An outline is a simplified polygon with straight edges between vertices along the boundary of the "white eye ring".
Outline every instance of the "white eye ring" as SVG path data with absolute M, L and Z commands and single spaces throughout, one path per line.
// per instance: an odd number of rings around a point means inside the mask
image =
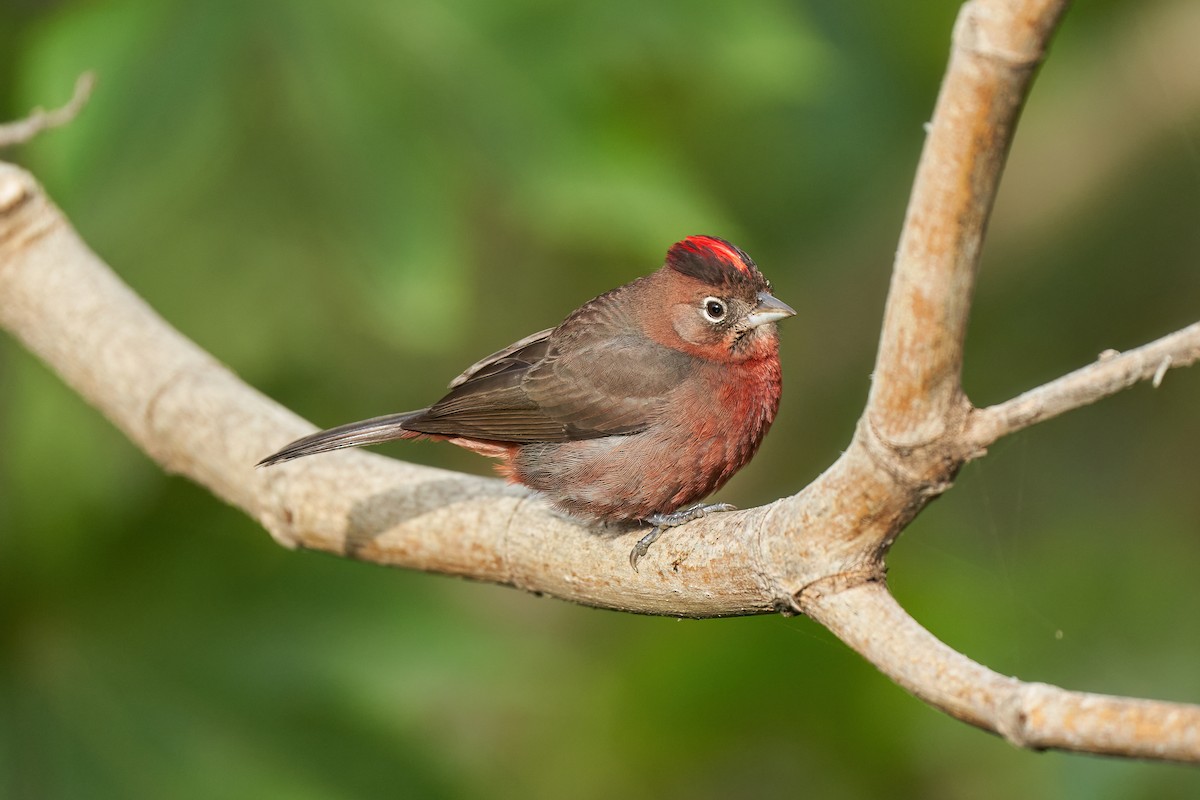
M 701 313 L 709 322 L 716 323 L 723 321 L 727 314 L 727 307 L 725 302 L 718 298 L 710 296 L 705 298 L 701 305 Z

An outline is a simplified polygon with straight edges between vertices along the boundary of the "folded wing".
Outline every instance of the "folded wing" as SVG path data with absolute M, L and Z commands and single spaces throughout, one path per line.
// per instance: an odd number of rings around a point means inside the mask
M 658 344 L 602 313 L 588 314 L 587 306 L 560 328 L 543 331 L 523 339 L 472 366 L 451 383 L 451 392 L 423 413 L 405 422 L 406 428 L 419 432 L 516 443 L 541 441 L 556 442 L 637 433 L 655 421 L 670 393 L 686 373 L 690 356 Z

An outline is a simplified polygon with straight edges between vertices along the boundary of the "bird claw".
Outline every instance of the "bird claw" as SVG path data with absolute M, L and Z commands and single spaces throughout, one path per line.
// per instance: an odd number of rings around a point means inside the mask
M 737 509 L 732 504 L 724 503 L 708 504 L 698 503 L 692 506 L 669 513 L 657 513 L 647 517 L 645 521 L 653 525 L 651 531 L 641 538 L 630 552 L 629 560 L 634 572 L 638 571 L 637 565 L 640 559 L 646 555 L 651 545 L 661 536 L 662 532 L 668 528 L 679 526 L 703 517 L 710 513 L 732 511 Z
M 651 544 L 658 539 L 664 529 L 662 526 L 655 525 L 650 532 L 641 538 L 630 552 L 629 561 L 633 570 L 638 571 L 637 563 L 647 553 Z

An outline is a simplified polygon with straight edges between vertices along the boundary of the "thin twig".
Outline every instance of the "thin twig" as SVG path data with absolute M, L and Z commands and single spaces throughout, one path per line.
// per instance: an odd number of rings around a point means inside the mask
M 1147 379 L 1156 387 L 1160 385 L 1167 370 L 1191 365 L 1200 360 L 1200 321 L 1145 345 L 1118 355 L 1108 350 L 1095 362 L 1004 402 L 971 412 L 966 429 L 966 444 L 978 453 L 1000 438 L 1066 412 L 1095 402 Z
M 28 116 L 22 119 L 0 125 L 0 148 L 26 143 L 47 129 L 62 126 L 72 121 L 85 106 L 95 85 L 95 74 L 89 71 L 80 75 L 75 84 L 73 95 L 65 105 L 57 109 L 46 111 L 40 107 L 33 109 Z

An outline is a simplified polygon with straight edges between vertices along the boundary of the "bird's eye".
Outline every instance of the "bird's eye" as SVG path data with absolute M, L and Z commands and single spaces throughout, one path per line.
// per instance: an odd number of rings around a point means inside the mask
M 720 299 L 713 297 L 706 297 L 703 303 L 702 312 L 708 321 L 716 323 L 721 321 L 726 317 L 727 311 L 726 304 Z

